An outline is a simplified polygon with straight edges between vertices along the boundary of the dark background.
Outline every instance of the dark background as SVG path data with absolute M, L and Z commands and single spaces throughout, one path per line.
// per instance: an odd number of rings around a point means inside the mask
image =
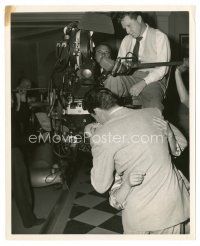
M 63 39 L 63 28 L 72 21 L 79 21 L 83 15 L 83 12 L 75 13 L 13 13 L 11 17 L 11 51 L 12 56 L 11 58 L 12 64 L 11 68 L 12 76 L 12 89 L 17 86 L 19 78 L 23 76 L 30 78 L 38 87 L 46 87 L 49 81 L 49 77 L 56 59 L 55 54 L 56 42 Z M 145 19 L 152 27 L 156 27 L 167 34 L 170 40 L 172 55 L 172 60 L 177 60 L 181 59 L 180 38 L 180 34 L 189 34 L 189 16 L 188 12 L 145 12 Z M 108 41 L 114 50 L 115 56 L 121 41 L 125 34 L 125 33 L 117 19 L 117 12 L 106 13 L 106 14 L 112 17 L 116 35 L 112 35 L 96 33 L 94 39 L 97 43 L 101 41 Z
M 74 12 L 66 13 L 62 12 L 60 13 L 13 13 L 11 17 L 11 85 L 12 89 L 16 88 L 21 77 L 26 77 L 31 79 L 35 87 L 47 87 L 49 82 L 52 70 L 56 60 L 56 42 L 62 40 L 63 40 L 63 28 L 71 22 L 74 21 L 80 21 L 85 13 L 83 12 Z M 189 35 L 189 12 L 166 12 L 160 11 L 158 12 L 144 12 L 144 19 L 152 27 L 157 28 L 166 33 L 169 39 L 171 48 L 171 61 L 179 61 L 183 59 L 183 56 L 188 56 L 190 52 L 181 45 L 181 37 Z M 113 58 L 116 58 L 117 52 L 119 48 L 121 41 L 126 34 L 117 19 L 119 12 L 105 12 L 104 14 L 109 15 L 112 19 L 115 31 L 113 35 L 108 34 L 96 33 L 93 35 L 93 39 L 96 44 L 103 41 L 108 43 L 113 48 Z M 173 67 L 171 73 L 169 84 L 165 101 L 165 108 L 164 115 L 169 121 L 177 125 L 177 115 L 179 111 L 180 100 L 179 99 L 175 83 L 174 72 L 175 67 Z M 189 74 L 185 73 L 183 77 L 185 85 L 189 90 Z M 62 78 L 58 73 L 58 80 Z

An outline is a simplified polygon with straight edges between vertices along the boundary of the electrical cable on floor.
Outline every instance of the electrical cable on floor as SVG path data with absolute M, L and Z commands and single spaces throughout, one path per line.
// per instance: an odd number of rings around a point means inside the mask
M 59 174 L 55 175 L 55 174 L 61 171 L 59 170 L 55 171 L 55 172 L 50 174 L 46 176 L 45 181 L 45 183 L 49 184 L 53 183 L 56 179 L 58 175 Z M 51 176 L 53 176 L 54 175 L 56 176 L 53 178 L 54 179 L 49 182 L 46 180 Z

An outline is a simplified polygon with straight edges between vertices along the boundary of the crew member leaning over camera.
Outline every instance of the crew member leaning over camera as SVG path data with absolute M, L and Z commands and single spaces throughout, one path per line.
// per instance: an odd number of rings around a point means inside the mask
M 123 39 L 118 53 L 118 57 L 125 57 L 129 53 L 135 57 L 134 61 L 137 62 L 138 60 L 143 63 L 162 62 L 166 62 L 170 61 L 171 52 L 169 42 L 167 36 L 159 30 L 152 28 L 145 23 L 142 18 L 142 13 L 138 12 L 126 12 L 121 14 L 120 20 L 123 28 L 126 29 L 127 34 L 124 39 Z M 154 68 L 137 70 L 133 75 L 127 76 L 119 76 L 115 77 L 109 76 L 107 80 L 104 82 L 104 86 L 109 89 L 115 94 L 121 97 L 125 97 L 130 94 L 135 97 L 139 100 L 143 108 L 156 107 L 162 111 L 164 107 L 162 103 L 165 93 L 167 86 L 166 79 L 165 77 L 168 71 L 168 67 L 156 67 Z

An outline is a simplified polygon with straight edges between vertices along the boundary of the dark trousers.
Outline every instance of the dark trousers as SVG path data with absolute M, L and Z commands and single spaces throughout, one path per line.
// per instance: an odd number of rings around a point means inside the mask
M 36 220 L 36 216 L 33 212 L 33 202 L 31 188 L 29 176 L 28 172 L 28 168 L 26 166 L 22 152 L 19 147 L 13 147 L 12 150 L 12 192 L 18 209 L 23 222 L 24 226 L 28 226 L 32 224 Z
M 145 87 L 138 97 L 134 97 L 134 100 L 135 104 L 139 104 L 142 105 L 142 108 L 147 108 L 156 107 L 162 111 L 163 111 L 164 107 L 162 103 L 162 102 L 164 98 L 166 88 L 165 87 L 165 78 L 161 81 L 157 81 L 150 84 Z M 136 84 L 144 78 L 148 73 L 149 72 L 136 71 L 133 75 L 127 76 L 108 77 L 104 82 L 104 86 L 109 89 L 115 94 L 122 98 L 130 96 L 129 92 L 131 87 Z
M 164 98 L 164 93 L 159 82 L 155 82 L 146 86 L 142 92 L 140 93 L 139 97 L 139 101 L 140 101 L 143 108 L 153 108 L 155 107 L 161 110 L 161 112 L 163 111 L 164 107 L 162 103 L 162 102 Z

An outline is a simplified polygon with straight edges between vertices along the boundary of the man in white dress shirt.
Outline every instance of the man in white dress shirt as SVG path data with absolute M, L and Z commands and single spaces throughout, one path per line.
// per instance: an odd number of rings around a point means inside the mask
M 118 53 L 118 57 L 125 57 L 129 51 L 134 54 L 135 60 L 143 63 L 162 62 L 166 62 L 170 61 L 170 57 L 171 55 L 169 42 L 167 36 L 159 30 L 152 28 L 145 23 L 142 18 L 142 13 L 138 12 L 126 12 L 122 14 L 120 20 L 123 28 L 126 29 L 127 34 L 123 40 L 122 40 L 120 48 Z M 109 89 L 115 94 L 121 97 L 125 97 L 131 94 L 132 96 L 137 97 L 141 104 L 143 108 L 156 107 L 162 111 L 163 107 L 162 103 L 167 87 L 166 75 L 168 71 L 168 67 L 158 67 L 146 69 L 140 69 L 133 73 L 133 75 L 127 76 L 120 76 L 114 77 L 110 76 L 104 83 L 104 86 Z

